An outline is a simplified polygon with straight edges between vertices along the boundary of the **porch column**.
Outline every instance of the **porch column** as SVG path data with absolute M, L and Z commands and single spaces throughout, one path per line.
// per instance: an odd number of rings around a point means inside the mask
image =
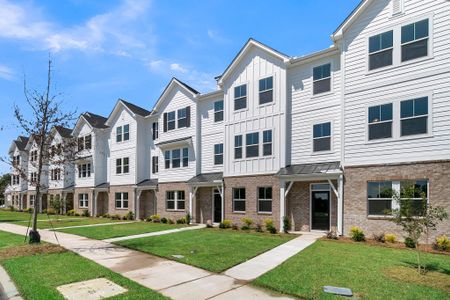
M 189 213 L 191 218 L 190 223 L 191 225 L 193 222 L 192 220 L 194 219 L 193 212 L 193 203 L 194 197 L 193 193 L 193 189 L 190 185 L 189 190 Z
M 338 196 L 337 215 L 337 230 L 339 235 L 343 235 L 343 180 L 344 182 L 343 174 L 341 174 L 340 176 L 339 174 L 338 185 Z
M 221 220 L 223 221 L 225 219 L 225 215 L 224 200 L 224 186 L 222 181 L 220 192 L 221 198 Z
M 40 197 L 38 200 L 35 194 L 35 204 L 37 199 L 39 202 L 39 213 L 42 213 L 42 205 L 43 199 L 42 194 L 41 192 Z
M 62 196 L 63 206 L 63 214 L 66 214 L 67 210 L 67 202 L 66 204 L 67 198 L 67 192 L 63 193 L 62 192 L 61 198 Z
M 92 207 L 91 212 L 91 216 L 94 217 L 96 216 L 97 212 L 97 192 L 94 190 L 92 194 L 93 196 Z
M 141 219 L 140 218 L 140 199 L 142 192 L 142 190 L 139 190 L 135 189 L 136 204 L 135 207 L 135 220 Z
M 285 207 L 285 202 L 286 198 L 285 189 L 286 188 L 285 184 L 286 184 L 284 180 L 280 180 L 280 216 L 279 231 L 282 232 L 283 232 L 283 230 L 284 218 L 286 214 Z

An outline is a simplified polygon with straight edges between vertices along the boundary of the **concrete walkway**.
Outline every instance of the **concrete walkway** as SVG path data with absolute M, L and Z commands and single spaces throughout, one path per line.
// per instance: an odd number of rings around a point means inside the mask
M 103 240 L 103 241 L 111 243 L 119 241 L 134 239 L 147 237 L 163 235 L 180 232 L 205 228 L 207 226 L 203 224 L 198 225 L 179 228 L 160 231 L 140 234 L 121 237 L 107 239 Z
M 288 259 L 301 251 L 315 242 L 316 240 L 325 235 L 322 233 L 311 233 L 304 233 L 300 236 L 290 241 L 268 251 L 243 263 L 236 266 L 226 271 L 224 274 L 238 280 L 251 281 L 276 267 Z
M 223 274 L 215 274 L 201 269 L 133 250 L 128 249 L 103 241 L 94 240 L 70 234 L 58 232 L 57 236 L 61 246 L 101 265 L 106 267 L 115 272 L 146 287 L 159 292 L 175 300 L 228 299 L 247 299 L 270 300 L 274 299 L 283 300 L 292 298 L 256 288 L 248 285 L 246 281 L 239 280 Z M 22 235 L 26 235 L 26 227 L 8 223 L 0 223 L 0 230 Z M 53 231 L 45 230 L 40 230 L 42 240 L 51 243 L 57 244 Z
M 9 276 L 6 271 L 1 265 L 0 267 L 0 299 L 11 300 L 23 300 L 23 299 L 20 295 L 14 283 Z

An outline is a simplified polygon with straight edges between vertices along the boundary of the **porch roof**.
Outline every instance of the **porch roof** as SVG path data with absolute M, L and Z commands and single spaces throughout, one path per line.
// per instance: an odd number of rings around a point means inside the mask
M 223 173 L 221 172 L 218 172 L 214 173 L 203 173 L 196 176 L 192 178 L 187 182 L 189 186 L 190 185 L 199 186 L 203 185 L 205 186 L 221 184 L 223 179 Z
M 94 189 L 97 190 L 108 190 L 110 185 L 108 184 L 110 183 L 101 183 L 103 184 L 96 185 Z
M 69 185 L 71 186 L 68 186 L 62 189 L 63 192 L 73 192 L 74 190 L 74 185 Z
M 167 141 L 160 142 L 155 144 L 155 145 L 161 147 L 159 148 L 164 148 L 171 147 L 188 145 L 192 144 L 192 137 L 190 136 L 188 137 L 180 138 Z
M 298 180 L 307 179 L 317 179 L 321 178 L 325 179 L 332 178 L 336 178 L 343 173 L 342 172 L 339 161 L 333 162 L 317 163 L 292 165 L 281 169 L 275 176 L 286 179 Z
M 152 189 L 156 189 L 158 184 L 158 180 L 156 179 L 147 179 L 137 184 L 137 188 L 141 190 Z

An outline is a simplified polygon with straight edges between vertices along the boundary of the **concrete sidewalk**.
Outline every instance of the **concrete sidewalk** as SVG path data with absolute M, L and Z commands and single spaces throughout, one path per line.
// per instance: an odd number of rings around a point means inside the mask
M 175 300 L 226 299 L 293 299 L 291 298 L 246 285 L 248 282 L 240 280 L 221 274 L 215 274 L 201 269 L 133 250 L 128 249 L 103 241 L 94 240 L 66 233 L 56 232 L 60 245 L 65 248 L 108 268 L 113 271 L 148 288 L 157 291 Z M 0 223 L 0 230 L 22 235 L 26 235 L 26 227 L 7 223 Z M 57 244 L 53 231 L 45 230 L 40 230 L 41 238 L 44 241 Z
M 148 237 L 155 236 L 170 234 L 185 231 L 200 229 L 204 228 L 207 226 L 204 224 L 201 224 L 197 225 L 179 228 L 160 231 L 146 233 L 140 234 L 121 237 L 106 239 L 102 241 L 113 243 L 114 242 L 133 239 Z

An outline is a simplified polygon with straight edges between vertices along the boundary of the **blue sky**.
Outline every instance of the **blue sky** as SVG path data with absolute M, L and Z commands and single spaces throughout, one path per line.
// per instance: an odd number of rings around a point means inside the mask
M 250 36 L 288 55 L 295 56 L 306 54 L 329 47 L 331 43 L 329 36 L 361 0 L 299 0 L 295 1 L 267 0 L 102 0 L 95 1 L 85 0 L 0 0 L 0 129 L 0 156 L 6 156 L 12 139 L 21 134 L 12 115 L 13 103 L 24 106 L 23 81 L 25 74 L 29 88 L 44 89 L 47 60 L 50 52 L 54 65 L 53 75 L 55 91 L 62 94 L 60 98 L 64 103 L 64 108 L 82 113 L 88 111 L 107 116 L 119 97 L 148 109 L 152 107 L 171 77 L 176 76 L 201 92 L 208 92 L 215 88 L 214 77 L 221 74 Z M 8 171 L 8 166 L 0 163 L 0 174 Z

